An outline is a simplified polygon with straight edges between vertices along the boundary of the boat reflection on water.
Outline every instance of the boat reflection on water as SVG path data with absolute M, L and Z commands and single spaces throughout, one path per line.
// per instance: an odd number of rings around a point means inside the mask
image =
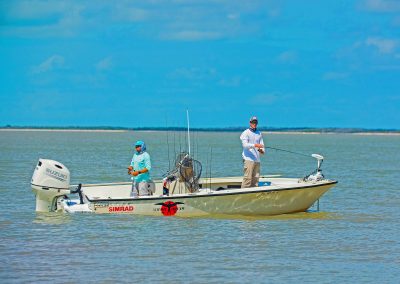
M 273 221 L 278 220 L 305 220 L 309 219 L 318 220 L 336 220 L 341 218 L 337 213 L 329 212 L 318 211 L 308 210 L 310 211 L 296 213 L 268 216 L 246 215 L 217 214 L 210 214 L 206 216 L 196 217 L 189 217 L 175 216 L 172 218 L 183 219 L 220 219 L 244 221 L 254 221 L 269 220 Z M 37 224 L 58 225 L 63 225 L 68 224 L 73 222 L 73 215 L 69 214 L 64 214 L 60 212 L 37 212 L 35 217 L 32 222 Z M 119 221 L 128 222 L 142 220 L 142 221 L 147 218 L 154 218 L 153 216 L 133 215 L 118 215 L 113 218 L 123 218 L 118 220 Z M 103 216 L 107 218 L 106 215 Z
M 302 212 L 286 214 L 274 215 L 270 216 L 256 215 L 241 215 L 219 214 L 211 214 L 206 216 L 200 217 L 191 217 L 191 218 L 214 219 L 220 219 L 248 221 L 252 221 L 269 220 L 273 221 L 276 220 L 305 220 L 309 219 L 318 220 L 333 220 L 340 219 L 340 217 L 337 213 L 318 211 L 320 212 L 315 212 L 311 210 L 307 212 Z M 181 218 L 183 217 L 178 217 Z
M 60 225 L 67 224 L 71 222 L 72 222 L 72 216 L 68 214 L 64 214 L 60 212 L 36 212 L 36 215 L 34 219 L 33 218 L 33 223 L 39 224 Z

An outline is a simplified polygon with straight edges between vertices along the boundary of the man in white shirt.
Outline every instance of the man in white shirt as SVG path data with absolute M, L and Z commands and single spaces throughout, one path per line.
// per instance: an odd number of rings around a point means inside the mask
M 258 183 L 260 175 L 260 154 L 264 154 L 264 144 L 261 132 L 257 129 L 258 121 L 257 117 L 253 116 L 250 119 L 250 127 L 241 134 L 240 139 L 242 143 L 243 149 L 242 155 L 244 163 L 244 175 L 241 187 L 243 188 L 254 187 L 258 186 Z

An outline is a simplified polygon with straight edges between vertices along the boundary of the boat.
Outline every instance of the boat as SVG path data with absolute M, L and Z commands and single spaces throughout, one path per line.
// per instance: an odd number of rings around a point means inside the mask
M 279 176 L 261 176 L 257 187 L 241 188 L 242 177 L 201 177 L 201 164 L 187 153 L 180 153 L 176 159 L 175 168 L 167 173 L 163 179 L 151 181 L 150 186 L 152 195 L 135 197 L 131 196 L 131 182 L 122 182 L 95 184 L 86 184 L 70 185 L 70 171 L 66 166 L 59 162 L 47 159 L 39 159 L 33 174 L 31 182 L 32 189 L 36 196 L 36 211 L 40 212 L 89 213 L 112 214 L 131 214 L 157 216 L 197 217 L 216 214 L 229 215 L 249 215 L 266 216 L 302 212 L 306 211 L 338 182 L 334 180 L 326 179 L 322 173 L 321 166 L 323 156 L 316 154 L 310 155 L 318 161 L 317 169 L 311 174 L 302 178 L 286 178 Z

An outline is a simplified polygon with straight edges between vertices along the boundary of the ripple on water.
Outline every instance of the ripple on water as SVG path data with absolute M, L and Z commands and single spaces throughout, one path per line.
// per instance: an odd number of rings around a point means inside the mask
M 86 133 L 10 133 L 0 135 L 0 194 L 2 209 L 0 216 L 0 278 L 4 282 L 159 282 L 262 282 L 344 282 L 368 282 L 393 283 L 400 279 L 400 235 L 398 223 L 400 217 L 397 181 L 400 157 L 400 137 L 386 137 L 339 135 L 267 135 L 268 144 L 306 153 L 320 152 L 327 158 L 323 166 L 326 176 L 339 180 L 339 184 L 320 200 L 321 212 L 299 213 L 268 217 L 230 216 L 217 215 L 204 218 L 162 218 L 122 215 L 60 214 L 35 214 L 34 199 L 29 184 L 36 161 L 41 157 L 59 160 L 71 169 L 73 183 L 126 181 L 125 166 L 130 160 L 132 142 L 140 138 L 146 141 L 154 163 L 154 177 L 160 177 L 167 168 L 168 149 L 165 140 L 166 132 Z M 203 163 L 205 176 L 209 176 L 209 145 L 213 145 L 212 167 L 214 176 L 224 175 L 235 176 L 242 174 L 238 133 L 199 133 L 195 135 L 200 142 L 195 154 Z M 270 151 L 261 163 L 265 174 L 284 173 L 293 176 L 301 176 L 313 170 L 314 162 Z M 169 152 L 173 154 L 171 141 Z

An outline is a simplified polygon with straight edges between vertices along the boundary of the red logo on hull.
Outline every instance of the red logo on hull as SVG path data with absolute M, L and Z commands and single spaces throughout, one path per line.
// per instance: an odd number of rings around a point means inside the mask
M 167 202 L 162 203 L 158 203 L 155 205 L 161 205 L 161 210 L 160 208 L 161 213 L 165 216 L 172 216 L 176 214 L 178 210 L 179 209 L 177 205 L 180 204 L 185 204 L 181 202 L 165 201 Z

